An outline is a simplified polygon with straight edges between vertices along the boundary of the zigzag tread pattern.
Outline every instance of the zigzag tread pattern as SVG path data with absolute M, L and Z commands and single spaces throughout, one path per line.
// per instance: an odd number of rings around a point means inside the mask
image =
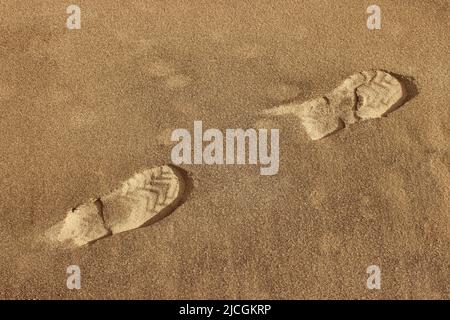
M 163 166 L 165 167 L 160 167 L 149 169 L 135 175 L 122 184 L 121 196 L 136 203 L 145 203 L 145 212 L 160 211 L 162 207 L 167 206 L 177 198 L 179 190 L 179 179 L 169 166 Z

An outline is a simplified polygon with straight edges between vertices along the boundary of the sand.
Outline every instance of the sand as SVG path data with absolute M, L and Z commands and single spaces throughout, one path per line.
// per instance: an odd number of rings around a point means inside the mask
M 379 70 L 370 70 L 356 73 L 348 77 L 339 85 L 328 93 L 319 97 L 303 102 L 295 100 L 289 104 L 278 106 L 263 112 L 269 116 L 277 116 L 288 115 L 298 117 L 309 137 L 313 140 L 318 140 L 360 121 L 364 121 L 379 118 L 388 114 L 405 103 L 407 95 L 406 90 L 406 84 L 404 85 L 394 76 L 386 72 Z
M 198 298 L 287 299 L 413 299 L 450 299 L 450 191 L 448 59 L 449 55 L 449 1 L 376 1 L 382 10 L 382 29 L 369 31 L 366 25 L 368 1 L 226 1 L 164 2 L 81 1 L 81 30 L 66 29 L 66 5 L 47 1 L 19 2 L 7 0 L 1 4 L 0 41 L 0 151 L 0 298 L 75 299 L 194 299 Z M 73 250 L 55 250 L 36 241 L 48 228 L 65 218 L 66 211 L 88 199 L 104 195 L 137 172 L 170 162 L 171 140 L 164 136 L 177 128 L 191 128 L 195 119 L 211 129 L 267 127 L 280 129 L 280 171 L 274 176 L 260 176 L 256 165 L 182 165 L 192 180 L 192 189 L 184 203 L 165 218 L 149 226 L 117 234 Z M 318 141 L 311 141 L 297 120 L 287 117 L 262 119 L 261 112 L 295 98 L 303 101 L 321 96 L 354 72 L 375 69 L 384 70 L 413 79 L 407 103 L 385 117 L 357 123 Z M 381 290 L 368 290 L 366 268 L 378 264 L 382 273 Z M 66 285 L 68 265 L 79 265 L 81 272 L 81 290 L 69 290 Z
M 115 189 L 110 192 L 95 199 L 89 199 L 82 204 L 68 211 L 64 220 L 51 227 L 45 234 L 42 240 L 55 247 L 66 248 L 75 248 L 90 244 L 109 236 L 147 226 L 165 217 L 181 204 L 183 199 L 187 198 L 189 189 L 185 187 L 188 183 L 188 178 L 182 171 L 176 172 L 177 168 L 169 166 L 161 166 L 145 170 L 134 175 Z

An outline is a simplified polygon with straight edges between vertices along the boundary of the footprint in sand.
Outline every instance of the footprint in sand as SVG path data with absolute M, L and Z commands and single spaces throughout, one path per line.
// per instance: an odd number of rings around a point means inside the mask
M 176 71 L 174 67 L 169 63 L 163 60 L 157 60 L 143 66 L 143 68 L 144 72 L 154 77 L 166 77 L 175 74 Z
M 386 72 L 378 70 L 372 70 L 358 73 L 352 75 L 346 79 L 335 89 L 321 97 L 315 98 L 302 103 L 295 102 L 263 111 L 265 115 L 279 116 L 281 115 L 292 114 L 300 118 L 301 122 L 307 133 L 312 140 L 318 140 L 350 124 L 361 121 L 371 119 L 378 118 L 394 110 L 401 105 L 405 101 L 406 93 L 402 84 L 393 76 Z
M 266 90 L 266 95 L 268 98 L 273 100 L 277 102 L 285 102 L 294 98 L 299 95 L 300 91 L 300 90 L 297 86 L 281 83 L 282 84 L 273 83 L 268 86 Z
M 181 203 L 186 190 L 187 177 L 179 168 L 171 166 L 161 166 L 145 170 L 136 174 L 125 182 L 121 186 L 109 193 L 97 199 L 91 199 L 69 211 L 64 220 L 51 227 L 46 233 L 46 239 L 57 247 L 70 248 L 82 246 L 111 235 L 147 226 L 163 218 L 175 210 Z

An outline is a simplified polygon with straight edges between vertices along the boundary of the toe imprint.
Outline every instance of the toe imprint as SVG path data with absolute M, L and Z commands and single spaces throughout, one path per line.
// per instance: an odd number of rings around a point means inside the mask
M 109 235 L 115 234 L 145 226 L 172 212 L 179 203 L 180 197 L 184 191 L 185 182 L 179 173 L 174 168 L 167 166 L 162 166 L 149 169 L 136 174 L 110 193 L 95 200 L 91 200 L 68 212 L 65 219 L 50 229 L 47 233 L 47 237 L 52 241 L 68 247 L 75 247 L 84 245 Z
M 386 72 L 378 70 L 371 70 L 354 74 L 347 78 L 336 88 L 324 96 L 301 103 L 293 103 L 266 110 L 265 114 L 275 116 L 289 114 L 293 114 L 300 118 L 305 130 L 312 140 L 316 140 L 324 137 L 348 125 L 356 122 L 380 117 L 388 113 L 405 101 L 406 93 L 401 83 L 394 77 Z

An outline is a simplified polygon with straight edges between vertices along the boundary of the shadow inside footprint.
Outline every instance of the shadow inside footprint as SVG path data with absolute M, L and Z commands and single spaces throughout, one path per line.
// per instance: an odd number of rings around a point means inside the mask
M 406 103 L 411 100 L 419 94 L 419 91 L 414 77 L 410 76 L 403 75 L 388 71 L 382 70 L 385 72 L 396 78 L 401 85 L 405 94 L 404 97 L 389 109 L 389 112 L 384 115 L 385 116 L 389 113 L 393 112 Z

